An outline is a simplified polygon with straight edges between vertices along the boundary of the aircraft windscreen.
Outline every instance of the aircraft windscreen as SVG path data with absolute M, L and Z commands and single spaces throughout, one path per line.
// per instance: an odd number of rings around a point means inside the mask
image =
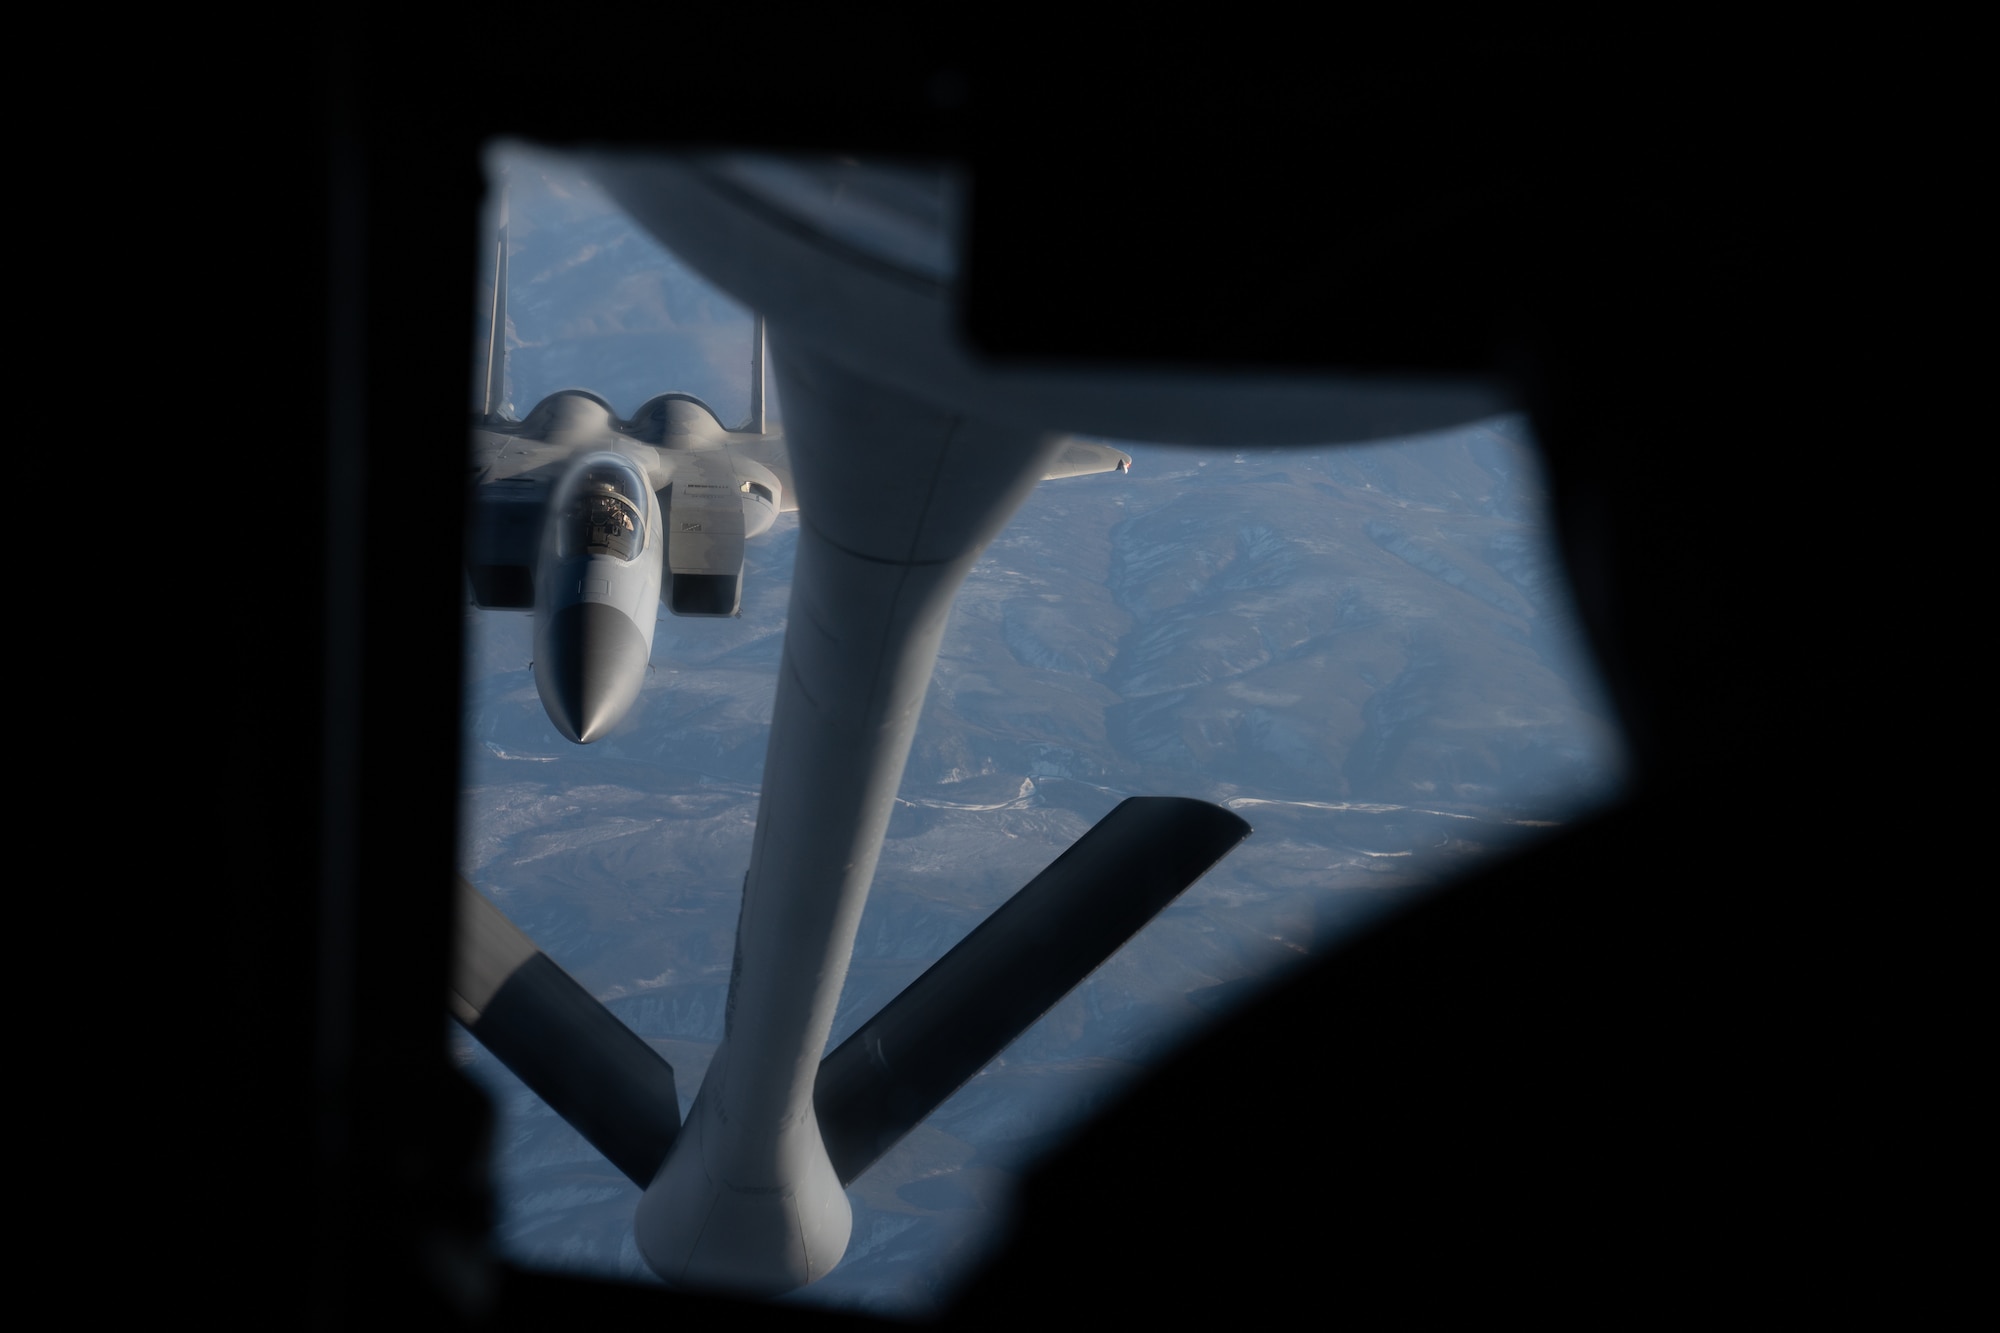
M 606 494 L 580 495 L 565 516 L 561 554 L 567 556 L 582 554 L 605 555 L 628 561 L 637 556 L 641 541 L 640 520 L 631 506 L 619 497 Z
M 559 530 L 559 556 L 606 555 L 626 561 L 636 558 L 644 544 L 644 478 L 624 459 L 605 457 L 587 463 L 571 483 Z
M 590 462 L 583 470 L 577 482 L 583 490 L 617 494 L 633 506 L 642 506 L 645 489 L 645 481 L 633 466 L 621 459 L 607 459 Z

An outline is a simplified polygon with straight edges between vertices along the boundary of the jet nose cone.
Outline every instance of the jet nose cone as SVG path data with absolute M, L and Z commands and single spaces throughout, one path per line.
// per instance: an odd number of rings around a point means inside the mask
M 648 646 L 635 623 L 618 609 L 599 603 L 581 603 L 558 610 L 551 621 L 543 648 L 536 656 L 537 685 L 548 716 L 562 734 L 573 742 L 588 743 L 607 733 L 626 713 L 643 683 L 649 655 Z

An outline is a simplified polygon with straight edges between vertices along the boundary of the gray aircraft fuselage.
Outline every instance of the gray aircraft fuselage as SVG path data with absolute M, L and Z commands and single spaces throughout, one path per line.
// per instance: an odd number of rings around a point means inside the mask
M 534 669 L 538 690 L 551 720 L 568 739 L 585 744 L 603 734 L 624 715 L 636 697 L 649 662 L 661 582 L 660 506 L 637 465 L 624 455 L 606 450 L 583 455 L 564 477 L 549 505 L 536 575 Z

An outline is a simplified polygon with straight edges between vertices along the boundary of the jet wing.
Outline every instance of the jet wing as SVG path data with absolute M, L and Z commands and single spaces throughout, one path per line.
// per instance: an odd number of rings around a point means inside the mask
M 1078 439 L 1069 439 L 1064 444 L 1041 479 L 1046 480 L 1117 471 L 1128 471 L 1132 461 L 1130 455 L 1110 446 Z
M 537 559 L 545 502 L 570 452 L 565 447 L 518 436 L 477 429 L 473 433 L 473 491 L 467 529 L 466 566 L 476 604 L 484 608 L 525 609 L 533 606 L 533 569 Z
M 725 449 L 675 454 L 667 461 L 672 482 L 663 496 L 667 537 L 662 595 L 675 615 L 735 616 L 740 610 L 748 493 L 738 470 L 744 466 Z M 768 487 L 763 514 L 769 520 Z

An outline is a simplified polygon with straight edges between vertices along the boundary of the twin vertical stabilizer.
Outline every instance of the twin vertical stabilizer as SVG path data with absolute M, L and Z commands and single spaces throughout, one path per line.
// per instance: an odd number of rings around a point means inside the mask
M 765 415 L 765 322 L 762 314 L 754 314 L 752 359 L 751 363 L 749 416 L 742 430 L 760 435 L 766 434 Z
M 506 359 L 508 265 L 508 210 L 506 181 L 503 175 L 498 190 L 498 223 L 491 253 L 490 292 L 486 293 L 480 335 L 484 353 L 475 368 L 475 409 L 481 420 L 490 421 L 507 416 Z

